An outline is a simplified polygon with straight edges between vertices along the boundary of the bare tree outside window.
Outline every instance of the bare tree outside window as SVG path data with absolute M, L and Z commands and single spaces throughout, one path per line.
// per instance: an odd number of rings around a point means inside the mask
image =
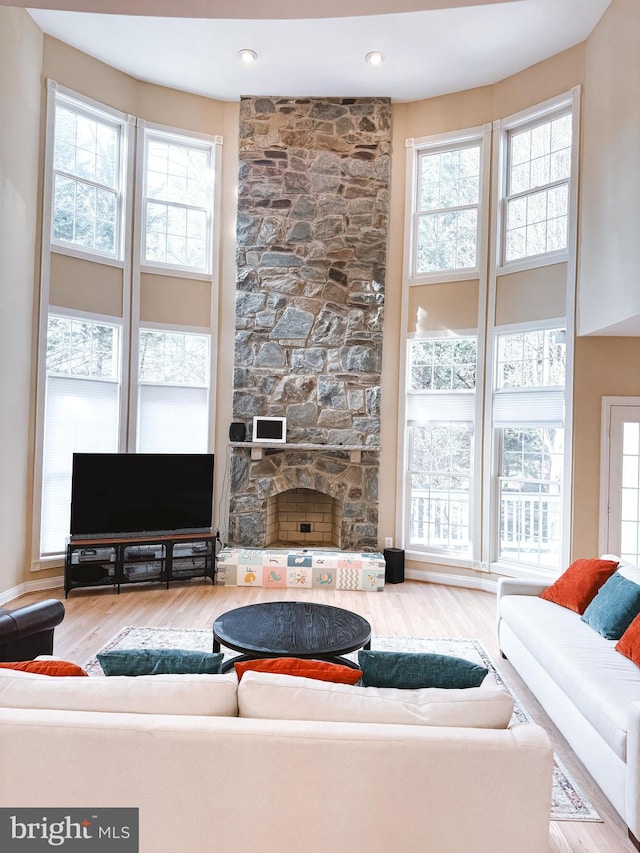
M 501 430 L 501 460 L 498 478 L 499 488 L 500 537 L 498 551 L 502 559 L 541 565 L 555 566 L 559 563 L 561 539 L 561 509 L 564 456 L 564 429 L 557 426 L 532 426 L 525 422 L 520 426 L 514 425 Z M 528 391 L 533 394 L 547 390 L 564 388 L 566 364 L 566 333 L 564 329 L 539 329 L 499 335 L 497 349 L 497 388 L 504 393 Z
M 121 126 L 108 118 L 92 114 L 79 105 L 74 105 L 58 97 L 55 112 L 53 169 L 52 240 L 116 257 L 118 249 L 121 138 Z
M 469 419 L 467 400 L 475 391 L 477 364 L 477 339 L 468 337 L 453 338 L 415 339 L 410 343 L 409 372 L 409 395 L 420 400 L 419 413 L 409 427 L 410 515 L 410 545 L 464 554 L 470 550 L 470 521 L 474 428 Z M 457 408 L 456 399 L 463 405 Z
M 415 274 L 421 274 L 449 270 L 473 269 L 477 266 L 478 212 L 480 201 L 480 144 L 446 150 L 426 151 L 419 154 L 419 177 L 417 211 L 417 241 L 415 257 Z
M 145 200 L 145 231 L 144 262 L 181 267 L 204 271 L 208 268 L 209 232 L 212 208 L 212 145 L 189 144 L 148 130 L 146 139 Z
M 571 171 L 572 120 L 571 114 L 563 114 L 524 129 L 511 131 L 508 138 L 508 159 L 506 217 L 504 261 L 508 262 L 545 253 L 567 249 L 569 182 Z
M 47 372 L 51 374 L 100 378 L 115 378 L 117 371 L 117 331 L 114 326 L 53 315 L 49 317 L 47 343 Z

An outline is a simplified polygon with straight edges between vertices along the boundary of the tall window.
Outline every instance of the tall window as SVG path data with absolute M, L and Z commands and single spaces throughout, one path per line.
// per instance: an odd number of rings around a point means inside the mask
M 481 191 L 481 146 L 478 141 L 460 146 L 420 150 L 418 154 L 418 170 L 414 267 L 413 272 L 415 276 L 442 271 L 475 269 L 478 264 L 478 242 L 479 210 Z
M 57 93 L 55 104 L 53 160 L 52 241 L 57 244 L 66 245 L 116 258 L 122 255 L 121 239 L 123 200 L 123 179 L 124 145 L 123 123 L 109 114 L 87 106 Z
M 208 452 L 210 435 L 211 343 L 213 319 L 217 314 L 216 267 L 212 259 L 221 138 L 148 124 L 142 119 L 121 113 L 49 80 L 44 186 L 52 190 L 43 199 L 42 263 L 39 347 L 47 355 L 39 360 L 37 458 L 42 461 L 35 474 L 33 538 L 33 569 L 54 565 L 63 553 L 69 531 L 73 452 Z
M 486 201 L 488 197 L 487 158 L 490 145 L 490 125 L 460 132 L 408 141 L 408 172 L 411 176 L 410 208 L 407 212 L 407 221 L 411 221 L 410 255 L 407 266 L 409 282 L 453 280 L 478 276 L 484 252 L 482 237 L 485 229 Z
M 48 323 L 46 365 L 47 376 L 46 387 L 42 508 L 41 551 L 43 555 L 63 552 L 69 531 L 72 463 L 73 452 L 115 452 L 118 448 L 120 353 L 120 329 L 118 325 L 66 316 L 50 314 Z
M 566 358 L 566 331 L 558 328 L 521 331 L 497 336 L 497 376 L 493 410 L 494 426 L 497 430 L 498 502 L 499 536 L 495 555 L 498 560 L 553 567 L 559 565 L 561 544 L 562 486 L 564 459 L 564 389 Z
M 505 263 L 542 254 L 566 250 L 569 206 L 569 181 L 571 173 L 572 115 L 566 110 L 527 126 L 515 128 L 507 132 L 506 210 L 503 259 Z
M 471 491 L 472 487 L 477 343 L 475 338 L 465 337 L 454 339 L 414 339 L 409 342 L 407 412 L 408 435 L 407 522 L 407 541 L 411 547 L 468 555 L 471 547 Z
M 416 140 L 408 138 L 403 318 L 407 344 L 403 363 L 405 398 L 402 411 L 404 478 L 398 533 L 416 561 L 510 574 L 551 574 L 565 565 L 569 550 L 566 516 L 570 509 L 571 399 L 565 392 L 573 371 L 576 220 L 576 153 L 573 141 L 579 134 L 579 88 L 487 125 Z M 635 496 L 630 485 L 624 493 L 626 532 L 631 544 Z
M 143 208 L 144 237 L 142 251 L 142 264 L 176 267 L 207 273 L 210 269 L 211 226 L 213 207 L 213 144 L 158 131 L 145 129 Z
M 195 453 L 207 451 L 208 439 L 209 336 L 205 335 L 147 329 L 141 329 L 139 353 L 139 388 L 137 446 L 138 452 L 176 452 Z

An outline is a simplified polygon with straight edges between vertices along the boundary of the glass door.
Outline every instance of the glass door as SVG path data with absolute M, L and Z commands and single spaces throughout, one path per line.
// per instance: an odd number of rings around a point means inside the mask
M 640 564 L 640 402 L 633 399 L 634 404 L 626 405 L 605 402 L 605 416 L 602 423 L 605 428 L 605 447 L 608 443 L 608 452 L 603 461 L 608 464 L 608 477 L 604 484 L 606 491 L 605 522 L 605 551 L 621 556 L 626 561 L 636 565 Z

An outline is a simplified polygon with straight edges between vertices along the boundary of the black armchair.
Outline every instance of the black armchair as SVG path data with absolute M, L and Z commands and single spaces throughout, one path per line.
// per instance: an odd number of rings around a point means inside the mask
M 31 660 L 42 654 L 52 654 L 53 650 L 54 629 L 64 619 L 65 609 L 63 603 L 55 598 L 9 610 L 0 608 L 0 662 L 5 662 Z

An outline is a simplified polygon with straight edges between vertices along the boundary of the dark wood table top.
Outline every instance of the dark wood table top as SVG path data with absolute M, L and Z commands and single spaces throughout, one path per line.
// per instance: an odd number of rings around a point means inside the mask
M 328 658 L 354 651 L 368 644 L 371 637 L 371 626 L 364 618 L 353 612 L 333 606 L 297 601 L 279 601 L 249 605 L 223 613 L 213 624 L 214 640 L 232 649 L 253 656 L 273 657 L 288 656 L 303 658 Z

